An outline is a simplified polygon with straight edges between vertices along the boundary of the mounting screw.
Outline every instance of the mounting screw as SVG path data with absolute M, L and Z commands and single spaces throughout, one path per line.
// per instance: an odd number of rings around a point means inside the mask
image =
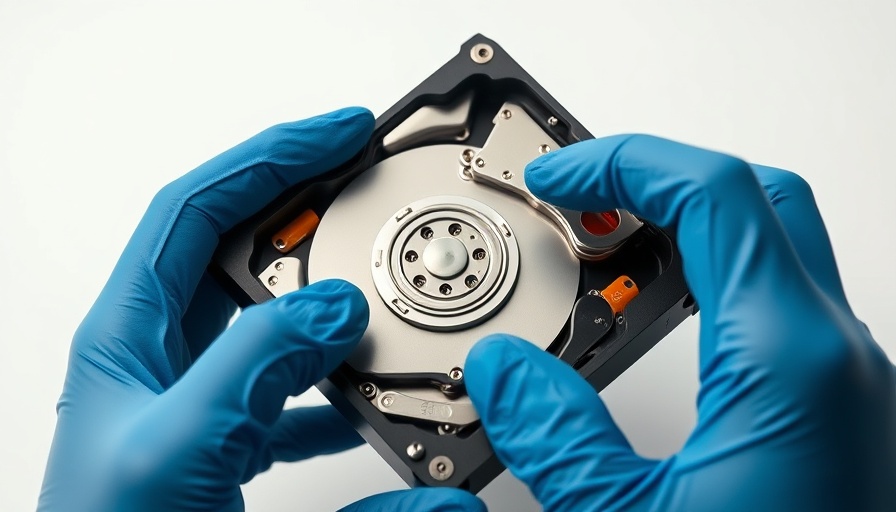
M 430 461 L 429 468 L 430 475 L 435 479 L 439 481 L 444 481 L 450 478 L 454 472 L 454 465 L 452 460 L 445 456 L 437 456 Z
M 463 377 L 463 372 L 461 368 L 457 367 L 455 367 L 448 374 L 451 379 L 457 381 L 461 380 Z
M 476 166 L 481 168 L 485 166 L 485 162 L 484 159 L 480 158 L 477 158 L 475 162 Z
M 624 318 L 622 315 L 618 315 L 616 319 L 617 324 L 622 325 L 624 322 Z
M 558 124 L 558 120 L 556 117 L 552 116 L 550 117 L 549 117 L 547 121 L 550 126 L 555 126 Z
M 371 383 L 363 383 L 359 388 L 362 395 L 369 399 L 374 397 L 377 392 L 376 386 Z
M 541 144 L 538 149 L 539 153 L 544 154 L 548 153 L 551 149 L 549 145 L 545 144 Z
M 385 407 L 390 407 L 394 402 L 394 397 L 391 395 L 385 395 L 381 400 L 382 405 Z
M 513 177 L 513 173 L 511 171 L 507 170 L 505 170 L 502 174 L 502 178 L 505 180 L 509 180 Z
M 472 47 L 470 55 L 473 61 L 478 64 L 484 64 L 489 62 L 493 58 L 494 52 L 493 48 L 489 44 L 480 43 Z
M 408 457 L 412 460 L 418 460 L 422 459 L 425 453 L 425 449 L 423 445 L 419 442 L 415 442 L 407 446 L 406 450 Z
M 600 294 L 600 292 L 599 291 L 595 289 L 592 289 L 588 291 L 588 295 L 593 296 L 599 296 Z
M 283 270 L 284 266 L 285 265 L 281 262 L 277 262 L 275 265 L 275 269 L 278 271 L 279 271 Z
M 506 119 L 510 119 L 512 116 L 512 112 L 508 109 L 506 109 L 501 112 L 501 117 L 506 120 Z

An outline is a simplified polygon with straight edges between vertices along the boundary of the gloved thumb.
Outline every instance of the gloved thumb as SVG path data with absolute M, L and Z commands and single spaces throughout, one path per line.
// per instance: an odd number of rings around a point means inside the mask
M 507 335 L 495 335 L 483 339 L 470 351 L 465 364 L 467 390 L 482 420 L 483 426 L 499 458 L 513 474 L 527 485 L 546 510 L 604 510 L 636 498 L 637 483 L 645 479 L 657 466 L 657 462 L 644 459 L 635 454 L 594 389 L 567 364 L 523 340 Z
M 333 371 L 355 347 L 367 326 L 369 315 L 368 306 L 361 292 L 351 284 L 336 279 L 315 283 L 299 291 L 245 310 L 232 326 L 217 339 L 163 398 L 177 403 L 168 405 L 191 414 L 200 414 L 213 423 L 213 433 L 224 435 L 230 448 L 235 447 L 247 457 L 261 445 L 282 411 L 286 397 L 301 393 Z

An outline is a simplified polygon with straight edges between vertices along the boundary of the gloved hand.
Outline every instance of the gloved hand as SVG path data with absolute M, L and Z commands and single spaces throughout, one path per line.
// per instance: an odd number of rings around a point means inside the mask
M 896 377 L 893 366 L 847 304 L 824 225 L 807 184 L 794 173 L 752 165 L 732 157 L 649 136 L 612 136 L 579 143 L 539 158 L 524 171 L 530 190 L 548 202 L 580 211 L 601 211 L 619 206 L 676 232 L 687 281 L 701 309 L 699 422 L 681 451 L 665 460 L 647 460 L 636 455 L 593 389 L 566 364 L 520 339 L 498 335 L 481 341 L 470 353 L 465 368 L 468 390 L 501 461 L 530 488 L 547 511 L 629 510 L 722 511 L 855 511 L 896 510 Z
M 370 137 L 374 121 L 368 110 L 353 108 L 298 122 L 277 125 L 208 162 L 163 189 L 152 202 L 100 296 L 74 336 L 64 390 L 58 405 L 58 421 L 39 504 L 40 510 L 105 511 L 241 510 L 244 506 L 239 486 L 277 461 L 295 461 L 352 448 L 363 441 L 331 406 L 282 410 L 287 396 L 299 394 L 333 370 L 358 342 L 368 322 L 368 307 L 361 292 L 343 281 L 325 281 L 245 311 L 229 330 L 225 328 L 237 307 L 205 273 L 219 235 L 264 206 L 288 186 L 334 167 L 358 152 Z M 430 489 L 387 493 L 351 505 L 348 510 L 483 510 L 479 499 L 461 490 Z M 350 471 L 343 485 L 352 485 Z

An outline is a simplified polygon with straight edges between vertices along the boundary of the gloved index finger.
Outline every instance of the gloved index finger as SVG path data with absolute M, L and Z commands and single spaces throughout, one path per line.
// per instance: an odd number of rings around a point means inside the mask
M 701 309 L 702 320 L 701 360 L 705 367 L 727 333 L 744 334 L 753 329 L 755 336 L 747 338 L 774 341 L 755 329 L 770 325 L 794 325 L 793 318 L 816 318 L 825 314 L 819 300 L 810 300 L 815 290 L 754 174 L 747 163 L 733 157 L 650 136 L 626 135 L 585 141 L 548 154 L 531 163 L 525 171 L 526 182 L 531 191 L 548 202 L 580 211 L 598 211 L 620 207 L 676 232 L 686 278 Z M 786 318 L 781 318 L 780 302 L 799 308 Z
M 167 186 L 156 196 L 133 236 L 122 258 L 123 265 L 129 268 L 132 258 L 149 263 L 174 301 L 185 306 L 215 249 L 219 236 L 260 209 L 291 185 L 335 167 L 359 151 L 369 138 L 373 123 L 372 115 L 366 109 L 350 108 L 302 121 L 276 125 L 205 163 Z
M 126 355 L 139 359 L 133 368 L 141 372 L 145 369 L 166 388 L 182 372 L 187 360 L 181 341 L 171 334 L 170 324 L 180 321 L 216 247 L 220 235 L 264 206 L 291 185 L 335 167 L 357 153 L 369 139 L 374 123 L 372 114 L 363 108 L 348 108 L 310 119 L 274 126 L 211 160 L 167 186 L 157 194 L 129 242 L 100 297 L 85 322 L 101 321 L 104 325 L 98 330 L 112 333 L 116 345 L 124 339 L 140 350 L 128 350 Z

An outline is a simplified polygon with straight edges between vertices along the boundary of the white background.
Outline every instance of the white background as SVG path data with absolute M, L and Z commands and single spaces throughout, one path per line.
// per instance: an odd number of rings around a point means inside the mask
M 896 117 L 896 1 L 799 1 L 455 2 L 250 2 L 0 1 L 0 405 L 0 510 L 26 510 L 35 506 L 54 425 L 54 406 L 62 385 L 70 337 L 97 294 L 154 191 L 210 157 L 270 125 L 353 104 L 364 105 L 379 114 L 456 53 L 460 44 L 478 31 L 496 40 L 595 134 L 647 132 L 733 153 L 749 160 L 792 169 L 812 183 L 831 235 L 851 304 L 893 358 L 896 354 L 896 278 L 893 274 L 896 245 L 893 157 Z M 678 329 L 602 394 L 639 452 L 664 457 L 680 447 L 693 423 L 696 389 L 696 319 Z M 404 487 L 388 466 L 367 446 L 349 452 L 293 465 L 279 465 L 244 488 L 249 510 L 329 510 L 374 492 Z M 505 476 L 482 493 L 493 510 L 536 510 L 519 483 Z M 312 391 L 303 402 L 324 400 Z

